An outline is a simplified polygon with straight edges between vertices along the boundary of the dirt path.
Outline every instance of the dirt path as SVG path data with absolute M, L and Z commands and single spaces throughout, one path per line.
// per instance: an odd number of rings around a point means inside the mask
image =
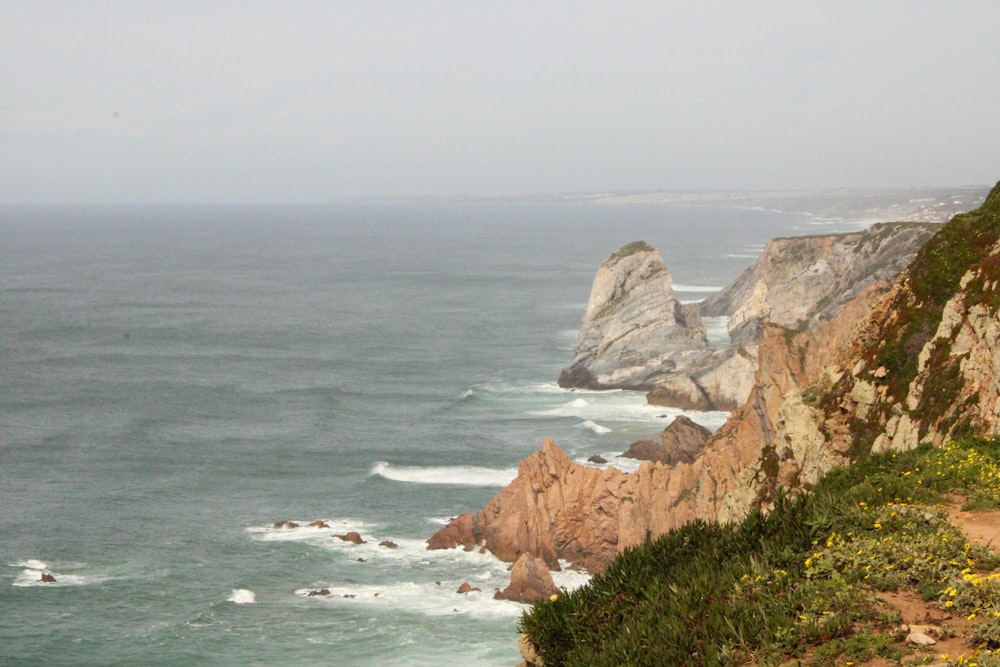
M 994 551 L 1000 551 L 1000 510 L 978 511 L 962 511 L 959 504 L 948 506 L 948 514 L 951 521 L 965 532 L 970 542 L 979 542 L 984 544 Z
M 937 656 L 947 654 L 953 658 L 962 655 L 971 655 L 973 651 L 968 639 L 968 628 L 973 624 L 963 616 L 950 614 L 936 605 L 925 603 L 916 591 L 880 592 L 879 597 L 901 614 L 904 624 L 914 626 L 927 625 L 948 628 L 954 632 L 954 636 L 938 640 L 935 645 L 918 650 L 918 654 Z M 955 502 L 946 507 L 949 519 L 966 534 L 968 540 L 973 543 L 980 542 L 995 551 L 1000 551 L 1000 510 L 982 511 L 961 511 L 962 498 L 957 498 Z

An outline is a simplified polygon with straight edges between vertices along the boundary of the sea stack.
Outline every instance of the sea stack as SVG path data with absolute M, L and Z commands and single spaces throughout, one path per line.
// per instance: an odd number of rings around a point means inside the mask
M 637 241 L 620 248 L 605 260 L 596 273 L 571 364 L 559 374 L 559 386 L 567 388 L 651 390 L 658 379 L 705 363 L 713 349 L 706 337 L 696 303 L 685 307 L 675 297 L 669 272 L 657 250 L 644 241 Z

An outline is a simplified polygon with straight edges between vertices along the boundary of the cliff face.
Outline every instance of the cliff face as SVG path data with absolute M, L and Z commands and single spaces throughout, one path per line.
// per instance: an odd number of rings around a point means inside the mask
M 485 547 L 505 561 L 514 561 L 523 550 L 541 557 L 554 568 L 558 558 L 594 572 L 602 571 L 618 552 L 698 518 L 727 520 L 737 518 L 775 491 L 778 478 L 813 480 L 843 457 L 835 451 L 827 449 L 811 409 L 800 398 L 785 405 L 787 398 L 819 377 L 840 372 L 837 364 L 859 318 L 887 286 L 884 282 L 867 290 L 833 321 L 822 324 L 823 333 L 815 337 L 773 325 L 765 327 L 760 347 L 761 362 L 749 400 L 736 411 L 693 462 L 669 465 L 645 461 L 634 473 L 626 474 L 612 467 L 604 470 L 574 463 L 549 439 L 540 450 L 522 462 L 517 478 L 497 495 L 484 510 L 459 516 L 431 538 L 429 548 Z
M 880 223 L 858 233 L 773 239 L 759 258 L 730 285 L 702 303 L 701 313 L 707 316 L 730 316 L 729 331 L 734 344 L 755 344 L 764 321 L 792 329 L 810 329 L 819 321 L 829 319 L 870 284 L 897 276 L 940 226 L 928 223 Z
M 847 431 L 852 457 L 864 456 L 871 450 L 909 449 L 926 440 L 936 444 L 964 434 L 996 435 L 1000 413 L 1000 316 L 1000 184 L 977 210 L 957 216 L 924 246 L 879 307 L 874 309 L 851 350 L 856 364 L 821 398 L 825 430 Z
M 596 274 L 575 349 L 573 362 L 559 377 L 559 386 L 598 389 L 619 388 L 649 390 L 659 377 L 698 365 L 711 355 L 712 351 L 696 308 L 684 307 L 674 296 L 671 278 L 662 259 L 655 249 L 643 242 L 635 242 L 618 250 L 603 263 Z
M 987 436 L 1000 434 L 1000 183 L 979 209 L 957 216 L 922 247 L 909 267 L 893 281 L 878 281 L 865 288 L 832 319 L 820 321 L 809 332 L 773 324 L 760 325 L 759 364 L 750 395 L 693 462 L 671 466 L 646 462 L 633 474 L 575 465 L 550 441 L 522 463 L 518 477 L 482 511 L 457 518 L 432 538 L 431 547 L 482 545 L 511 562 L 523 550 L 542 556 L 551 567 L 559 557 L 596 572 L 602 570 L 617 553 L 696 518 L 725 521 L 741 518 L 750 508 L 768 505 L 778 488 L 807 489 L 829 470 L 874 450 L 907 449 L 927 440 L 936 444 L 965 433 Z
M 747 400 L 757 365 L 757 347 L 765 321 L 798 330 L 811 328 L 821 321 L 830 319 L 869 285 L 896 276 L 940 225 L 925 223 L 883 223 L 858 233 L 776 239 L 770 243 L 755 263 L 727 288 L 700 304 L 680 305 L 673 296 L 670 275 L 656 250 L 641 241 L 623 247 L 605 261 L 596 274 L 571 365 L 560 374 L 559 386 L 599 389 L 618 388 L 647 390 L 651 404 L 703 410 L 733 410 Z M 706 340 L 700 314 L 730 317 L 729 328 L 733 346 L 718 351 Z

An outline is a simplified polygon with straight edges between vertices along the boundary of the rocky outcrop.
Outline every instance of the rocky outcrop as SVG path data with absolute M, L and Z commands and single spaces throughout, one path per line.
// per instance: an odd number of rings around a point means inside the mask
M 666 428 L 661 432 L 659 441 L 648 439 L 635 442 L 622 455 L 623 457 L 658 462 L 671 465 L 683 462 L 691 463 L 701 454 L 712 435 L 710 430 L 697 424 L 684 415 L 680 415 Z
M 523 553 L 516 561 L 511 569 L 511 580 L 509 586 L 495 594 L 495 599 L 503 599 L 526 603 L 530 603 L 540 600 L 546 600 L 560 592 L 555 585 L 545 563 L 528 553 Z
M 731 284 L 702 303 L 701 314 L 708 316 L 729 316 L 729 333 L 734 345 L 752 345 L 759 339 L 761 328 L 766 321 L 795 330 L 809 329 L 819 321 L 831 319 L 844 306 L 874 282 L 895 278 L 941 225 L 926 223 L 880 223 L 857 233 L 772 239 L 758 259 Z
M 614 253 L 601 265 L 594 279 L 590 297 L 584 314 L 572 364 L 559 375 L 559 386 L 595 389 L 619 388 L 649 390 L 663 377 L 692 368 L 700 368 L 712 352 L 696 307 L 684 307 L 674 296 L 671 277 L 659 253 L 652 246 L 640 241 L 625 246 Z
M 646 394 L 649 404 L 675 407 L 686 410 L 698 410 L 702 411 L 717 410 L 730 411 L 735 409 L 745 401 L 753 385 L 753 379 L 757 363 L 755 345 L 731 347 L 725 350 L 718 350 L 705 360 L 701 368 L 693 369 L 686 373 L 676 373 L 659 379 L 654 387 Z
M 870 287 L 830 322 L 821 323 L 814 332 L 797 332 L 774 325 L 764 326 L 760 346 L 760 363 L 749 400 L 735 412 L 693 461 L 670 465 L 644 461 L 634 473 L 626 474 L 613 467 L 602 470 L 573 463 L 550 439 L 520 464 L 517 478 L 500 492 L 479 512 L 462 514 L 429 539 L 429 548 L 485 548 L 509 563 L 525 552 L 536 555 L 554 569 L 560 558 L 592 572 L 602 571 L 616 554 L 695 519 L 735 520 L 757 505 L 766 504 L 780 485 L 798 487 L 815 482 L 821 474 L 846 457 L 846 449 L 831 448 L 820 428 L 820 411 L 813 406 L 815 392 L 834 383 L 845 371 L 843 356 L 861 319 L 889 287 L 885 282 Z
M 649 403 L 693 410 L 735 410 L 750 394 L 757 363 L 757 345 L 767 322 L 795 330 L 808 330 L 821 321 L 829 320 L 870 285 L 896 276 L 940 225 L 929 223 L 882 223 L 857 233 L 773 239 L 759 258 L 735 282 L 700 304 L 679 304 L 674 297 L 670 275 L 656 250 L 640 241 L 621 248 L 605 261 L 596 274 L 571 365 L 560 374 L 559 386 L 597 389 L 618 388 L 647 390 Z M 729 317 L 730 348 L 718 350 L 707 341 L 700 315 Z
M 350 531 L 345 534 L 336 534 L 332 536 L 343 541 L 350 542 L 357 545 L 366 543 L 365 541 L 358 532 L 354 531 Z
M 808 488 L 833 467 L 875 451 L 908 449 L 923 441 L 938 444 L 963 434 L 1000 435 L 1000 184 L 978 210 L 957 216 L 923 246 L 907 269 L 895 279 L 872 282 L 829 319 L 820 318 L 809 331 L 765 322 L 759 324 L 758 365 L 750 395 L 693 461 L 670 465 L 646 461 L 632 474 L 574 464 L 550 439 L 521 464 L 517 478 L 494 497 L 485 510 L 457 517 L 433 537 L 429 547 L 483 547 L 511 562 L 524 553 L 532 553 L 554 568 L 559 558 L 598 573 L 617 553 L 697 518 L 724 521 L 741 519 L 753 507 L 767 507 L 781 487 L 794 492 Z
M 979 209 L 957 216 L 926 244 L 880 305 L 873 310 L 851 350 L 855 363 L 822 398 L 824 429 L 847 434 L 852 456 L 862 456 L 871 451 L 904 450 L 926 441 L 936 445 L 965 434 L 992 436 L 1000 432 L 1000 232 L 1000 185 L 996 186 Z

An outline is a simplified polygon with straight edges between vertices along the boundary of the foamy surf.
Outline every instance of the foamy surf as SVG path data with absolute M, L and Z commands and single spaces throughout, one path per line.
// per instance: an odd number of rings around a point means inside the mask
M 506 582 L 493 578 L 486 579 L 470 578 L 467 583 L 482 590 L 459 594 L 457 590 L 462 581 L 418 582 L 401 582 L 372 585 L 331 585 L 319 584 L 315 587 L 298 589 L 295 593 L 317 603 L 348 607 L 364 607 L 370 609 L 389 609 L 433 617 L 455 615 L 467 615 L 477 618 L 518 618 L 524 610 L 524 605 L 510 601 L 493 599 L 494 589 L 506 587 Z M 329 591 L 329 594 L 317 595 L 316 591 Z
M 712 293 L 721 291 L 724 287 L 716 286 L 706 286 L 682 284 L 675 283 L 671 286 L 674 292 L 705 293 Z
M 381 461 L 375 463 L 370 474 L 394 481 L 418 484 L 475 486 L 484 487 L 503 487 L 510 483 L 517 475 L 516 468 L 494 469 L 471 466 L 395 466 L 387 462 Z
M 283 542 L 308 541 L 318 543 L 328 542 L 333 534 L 345 534 L 352 531 L 361 533 L 364 539 L 376 528 L 373 524 L 359 519 L 343 518 L 323 518 L 321 519 L 291 519 L 295 527 L 270 525 L 264 526 L 251 526 L 245 529 L 255 540 Z M 314 522 L 320 522 L 317 526 Z
M 606 461 L 603 463 L 595 463 L 589 460 L 591 455 L 574 457 L 573 460 L 576 464 L 604 469 L 613 467 L 626 473 L 630 473 L 635 472 L 643 461 L 637 459 L 622 457 L 620 452 L 598 452 L 597 454 Z
M 238 605 L 251 604 L 257 603 L 256 595 L 252 590 L 246 589 L 232 589 L 232 595 L 226 600 Z
M 8 564 L 12 567 L 23 568 L 11 584 L 17 587 L 29 587 L 36 586 L 45 587 L 76 586 L 101 583 L 108 577 L 91 574 L 67 573 L 60 570 L 52 570 L 47 562 L 34 559 L 28 559 Z
M 612 429 L 601 425 L 591 420 L 584 420 L 581 425 L 582 427 L 595 433 L 600 435 L 603 434 L 611 433 Z
M 596 424 L 619 423 L 642 423 L 655 424 L 661 429 L 682 414 L 711 430 L 715 430 L 725 422 L 730 413 L 721 411 L 690 411 L 660 406 L 648 405 L 644 393 L 628 391 L 611 391 L 609 392 L 591 392 L 585 397 L 580 397 L 545 410 L 532 411 L 528 414 L 540 417 L 574 417 L 583 422 L 590 421 Z

